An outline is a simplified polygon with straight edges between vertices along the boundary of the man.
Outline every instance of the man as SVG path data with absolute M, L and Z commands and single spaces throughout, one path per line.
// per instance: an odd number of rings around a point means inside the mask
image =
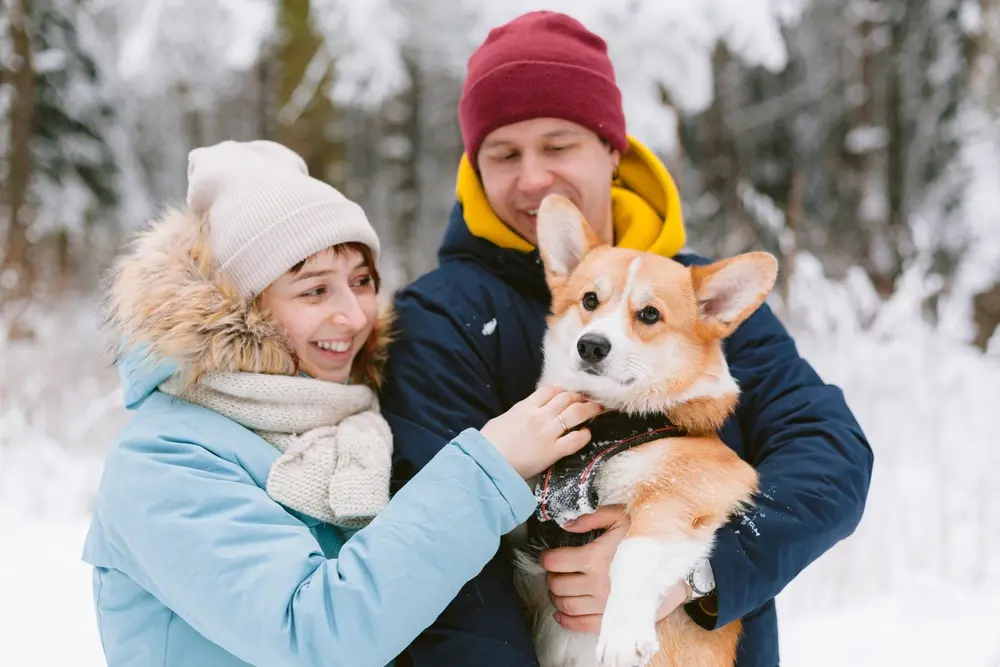
M 550 298 L 535 245 L 535 213 L 544 195 L 558 192 L 575 202 L 603 241 L 670 256 L 687 265 L 707 260 L 680 252 L 685 239 L 677 189 L 660 160 L 626 133 L 621 98 L 603 40 L 566 15 L 535 11 L 493 30 L 470 59 L 459 113 L 465 151 L 458 173 L 457 200 L 439 256 L 440 266 L 397 294 L 399 338 L 391 351 L 383 407 L 395 434 L 395 470 L 399 482 L 409 478 L 461 429 L 483 424 L 532 392 L 541 370 L 541 343 Z M 725 442 L 759 471 L 761 486 L 755 509 L 720 530 L 713 555 L 667 595 L 659 612 L 664 616 L 680 605 L 703 627 L 710 630 L 742 617 L 745 626 L 737 663 L 742 667 L 778 665 L 777 621 L 773 599 L 802 569 L 854 530 L 862 516 L 874 457 L 840 390 L 825 384 L 798 354 L 795 343 L 765 305 L 727 340 L 727 361 L 743 392 L 736 413 L 719 433 Z M 508 555 L 502 550 L 400 660 L 417 665 L 537 665 L 512 581 Z M 583 547 L 546 551 L 541 558 L 563 626 L 596 633 L 607 598 L 609 562 L 628 525 L 621 508 L 605 508 L 580 520 L 574 530 L 609 528 L 598 540 Z

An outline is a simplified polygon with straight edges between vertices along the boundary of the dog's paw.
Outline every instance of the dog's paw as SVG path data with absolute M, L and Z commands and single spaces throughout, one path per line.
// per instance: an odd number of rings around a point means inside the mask
M 600 667 L 644 667 L 659 649 L 655 625 L 645 623 L 611 622 L 605 614 L 605 621 L 601 629 L 597 647 L 597 660 Z

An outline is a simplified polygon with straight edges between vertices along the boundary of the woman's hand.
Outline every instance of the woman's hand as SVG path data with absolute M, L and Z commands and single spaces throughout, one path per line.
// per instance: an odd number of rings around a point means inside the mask
M 492 443 L 522 478 L 528 479 L 542 472 L 558 460 L 579 450 L 589 442 L 591 435 L 588 429 L 570 430 L 591 419 L 601 412 L 601 407 L 578 394 L 551 387 L 541 387 L 503 414 L 489 421 L 481 430 L 482 435 Z

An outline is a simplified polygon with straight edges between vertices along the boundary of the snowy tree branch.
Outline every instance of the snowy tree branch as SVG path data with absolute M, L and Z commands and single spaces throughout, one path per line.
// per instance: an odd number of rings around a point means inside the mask
M 298 84 L 290 96 L 287 102 L 278 113 L 277 118 L 282 125 L 289 126 L 294 124 L 316 96 L 318 90 L 324 78 L 329 72 L 333 61 L 327 49 L 321 45 L 309 62 Z

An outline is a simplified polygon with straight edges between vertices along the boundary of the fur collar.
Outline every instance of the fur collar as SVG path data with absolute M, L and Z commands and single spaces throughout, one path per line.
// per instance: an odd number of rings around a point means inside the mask
M 172 360 L 182 368 L 186 383 L 195 383 L 208 372 L 242 372 L 292 376 L 297 373 L 297 364 L 288 341 L 266 312 L 262 312 L 256 300 L 247 303 L 224 277 L 218 274 L 210 250 L 206 221 L 186 210 L 168 209 L 137 237 L 116 263 L 111 273 L 107 299 L 108 318 L 122 350 L 137 345 L 145 346 L 154 358 Z M 355 361 L 352 381 L 366 384 L 376 389 L 380 386 L 392 319 L 391 312 L 385 310 L 380 316 L 370 339 Z

